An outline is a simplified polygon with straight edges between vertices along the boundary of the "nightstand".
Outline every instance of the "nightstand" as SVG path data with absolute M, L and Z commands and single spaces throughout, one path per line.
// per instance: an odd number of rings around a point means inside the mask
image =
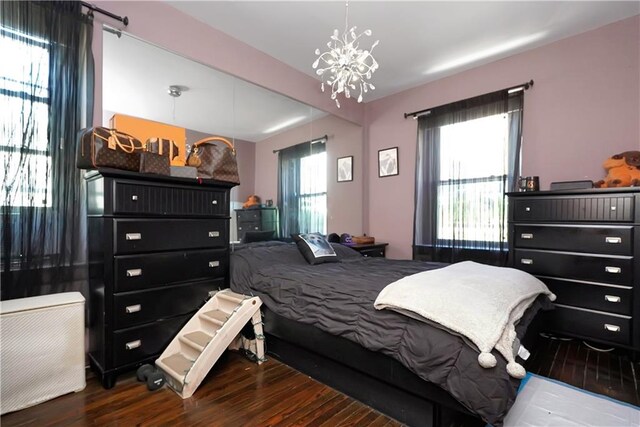
M 386 247 L 389 243 L 384 243 L 380 242 L 382 243 L 367 244 L 349 245 L 345 245 L 359 252 L 366 257 L 385 257 Z

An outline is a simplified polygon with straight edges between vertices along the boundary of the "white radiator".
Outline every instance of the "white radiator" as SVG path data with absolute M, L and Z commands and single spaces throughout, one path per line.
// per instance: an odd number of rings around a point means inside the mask
M 0 302 L 0 413 L 4 414 L 31 406 L 70 392 L 79 391 L 85 388 L 84 299 L 79 292 L 70 292 L 57 294 L 4 301 Z

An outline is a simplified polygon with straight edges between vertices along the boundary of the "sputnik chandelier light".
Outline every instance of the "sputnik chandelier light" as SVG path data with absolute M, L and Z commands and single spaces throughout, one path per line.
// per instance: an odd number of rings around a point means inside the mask
M 318 48 L 314 53 L 319 56 L 311 66 L 316 70 L 316 74 L 322 78 L 321 91 L 325 92 L 325 84 L 331 88 L 331 99 L 335 100 L 337 107 L 341 108 L 337 95 L 343 93 L 346 98 L 351 98 L 352 91 L 358 93 L 357 102 L 362 102 L 364 93 L 375 89 L 375 86 L 367 81 L 378 68 L 378 64 L 371 54 L 374 48 L 378 45 L 379 41 L 375 41 L 370 50 L 359 49 L 359 40 L 362 35 L 371 36 L 372 32 L 368 29 L 361 33 L 356 33 L 356 25 L 349 29 L 348 22 L 348 1 L 346 1 L 345 28 L 343 35 L 339 37 L 339 32 L 336 28 L 326 46 L 330 49 L 322 54 Z

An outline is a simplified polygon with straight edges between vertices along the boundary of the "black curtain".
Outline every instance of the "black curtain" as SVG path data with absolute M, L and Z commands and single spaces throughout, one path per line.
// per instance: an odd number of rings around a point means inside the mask
M 90 18 L 82 14 L 80 2 L 23 2 L 5 1 L 0 3 L 0 40 L 7 67 L 0 67 L 0 103 L 4 106 L 1 121 L 0 155 L 3 171 L 0 175 L 2 182 L 1 206 L 2 212 L 2 284 L 0 298 L 7 299 L 74 290 L 86 291 L 86 227 L 84 179 L 75 165 L 75 144 L 78 131 L 92 123 L 93 107 L 94 73 L 91 46 L 93 26 Z
M 506 89 L 435 108 L 419 117 L 418 124 L 414 234 L 414 258 L 445 262 L 456 262 L 464 260 L 472 260 L 499 265 L 506 265 L 508 245 L 506 241 L 507 225 L 507 204 L 506 191 L 515 191 L 516 179 L 519 173 L 523 99 L 524 90 L 509 94 Z M 476 146 L 472 149 L 484 151 L 477 161 L 490 155 L 497 165 L 493 173 L 474 172 L 475 165 L 457 151 L 458 146 L 452 145 L 452 138 L 452 125 L 466 123 L 474 125 L 474 120 L 499 116 L 502 140 L 492 139 L 487 147 Z M 467 135 L 465 141 L 458 139 L 453 143 L 467 147 L 488 142 L 480 135 Z
M 323 196 L 315 193 L 312 188 L 305 188 L 301 179 L 302 169 L 302 159 L 311 155 L 326 152 L 326 139 L 298 144 L 278 151 L 279 176 L 278 189 L 278 205 L 280 216 L 280 237 L 287 239 L 293 234 L 312 232 L 318 232 L 324 229 L 324 224 L 326 220 L 326 212 L 318 212 L 312 209 L 314 202 L 320 200 Z M 313 182 L 313 186 L 324 184 L 324 196 L 326 205 L 326 183 Z M 306 171 L 317 177 L 315 171 Z M 326 168 L 326 164 L 319 166 Z

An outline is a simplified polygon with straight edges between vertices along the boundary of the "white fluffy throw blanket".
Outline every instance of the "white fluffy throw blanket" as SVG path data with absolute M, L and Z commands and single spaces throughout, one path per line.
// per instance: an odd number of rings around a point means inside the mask
M 418 319 L 422 318 L 439 324 L 467 338 L 476 345 L 481 352 L 478 359 L 481 366 L 485 368 L 495 367 L 497 361 L 491 352 L 494 348 L 502 354 L 508 362 L 507 371 L 512 377 L 522 378 L 526 373 L 523 367 L 515 361 L 513 345 L 516 338 L 515 325 L 539 294 L 547 294 L 552 301 L 556 299 L 544 283 L 526 272 L 510 268 L 496 267 L 466 261 L 435 270 L 427 271 L 408 276 L 390 284 L 381 291 L 374 304 L 376 309 L 391 309 Z

